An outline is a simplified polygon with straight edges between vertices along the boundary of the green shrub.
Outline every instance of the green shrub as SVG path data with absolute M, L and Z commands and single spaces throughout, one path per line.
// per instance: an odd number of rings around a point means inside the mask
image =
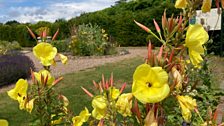
M 29 77 L 30 75 L 30 69 L 34 69 L 34 65 L 32 61 L 26 56 L 19 54 L 6 54 L 8 55 L 4 55 L 0 56 L 0 86 L 7 84 L 8 84 L 12 83 L 16 81 L 20 78 L 24 78 L 24 79 Z
M 53 46 L 57 48 L 58 50 L 58 52 L 67 52 L 69 49 L 69 40 L 56 40 L 51 42 Z
M 106 31 L 102 29 L 97 25 L 87 24 L 83 24 L 78 26 L 78 29 L 76 29 L 76 34 L 72 37 L 72 41 L 70 46 L 71 52 L 72 50 L 73 55 L 80 55 L 84 56 L 97 55 L 104 55 L 112 53 L 112 48 L 114 48 L 114 45 L 108 42 L 108 35 L 104 32 Z
M 20 44 L 16 41 L 11 42 L 5 41 L 0 41 L 0 55 L 6 54 L 7 52 L 15 50 L 20 50 L 21 48 Z

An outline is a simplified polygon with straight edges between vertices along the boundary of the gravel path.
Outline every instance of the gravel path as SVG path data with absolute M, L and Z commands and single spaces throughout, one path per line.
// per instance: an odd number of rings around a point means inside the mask
M 140 47 L 138 48 L 127 48 L 125 49 L 129 51 L 129 54 L 122 55 L 106 56 L 100 56 L 82 57 L 70 57 L 67 64 L 65 65 L 62 64 L 58 58 L 56 58 L 57 65 L 51 67 L 52 74 L 57 77 L 62 75 L 65 74 L 74 72 L 90 68 L 102 65 L 107 63 L 111 63 L 118 62 L 122 60 L 137 57 L 146 57 L 147 55 L 147 48 L 145 47 Z M 37 59 L 36 59 L 31 51 L 23 51 L 24 54 L 32 59 L 35 65 L 36 69 L 36 71 L 43 69 L 42 66 Z

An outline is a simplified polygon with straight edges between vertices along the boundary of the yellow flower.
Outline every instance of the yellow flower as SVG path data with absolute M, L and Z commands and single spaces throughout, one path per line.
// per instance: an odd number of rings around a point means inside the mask
M 185 46 L 188 47 L 189 51 L 190 61 L 191 59 L 192 64 L 196 67 L 200 68 L 201 67 L 200 64 L 203 60 L 200 54 L 204 54 L 204 49 L 202 45 L 206 43 L 207 42 L 209 37 L 208 34 L 201 25 L 197 24 L 195 25 L 190 25 L 187 31 L 186 36 L 185 42 Z
M 192 97 L 186 96 L 179 96 L 178 94 L 177 98 L 181 108 L 182 114 L 183 117 L 186 122 L 190 122 L 191 118 L 192 114 L 191 116 L 191 111 L 194 110 L 194 109 L 197 105 L 196 100 L 191 98 Z
M 99 95 L 95 97 L 94 98 L 92 102 L 92 107 L 94 108 L 92 112 L 92 116 L 97 119 L 99 120 L 105 117 L 106 115 L 107 105 L 106 100 L 103 96 Z
M 36 58 L 37 57 L 39 59 L 44 66 L 48 66 L 52 65 L 53 61 L 53 60 L 55 57 L 57 53 L 57 48 L 53 47 L 51 44 L 43 42 L 42 42 L 38 44 L 33 48 L 33 52 Z
M 186 7 L 188 3 L 187 4 L 187 0 L 176 0 L 175 7 L 176 8 L 181 8 L 179 9 L 185 8 L 186 8 Z
M 147 103 L 156 103 L 161 101 L 167 97 L 170 91 L 169 85 L 167 84 L 168 82 L 168 74 L 160 67 L 151 67 L 151 66 L 147 64 L 143 64 L 139 66 L 138 66 L 134 73 L 133 78 L 132 92 L 135 97 L 141 102 L 144 104 Z
M 60 59 L 63 64 L 66 64 L 68 60 L 67 56 L 66 56 L 62 54 L 58 54 Z
M 58 117 L 59 116 L 57 119 L 51 121 L 51 125 L 57 125 L 61 123 L 63 119 L 62 119 L 61 115 L 62 117 L 62 113 L 59 113 Z M 54 119 L 56 115 L 57 114 L 52 114 L 51 117 L 51 119 Z
M 113 100 L 117 99 L 120 94 L 120 93 L 119 89 L 113 88 L 115 87 L 110 87 L 109 92 L 110 95 Z
M 116 107 L 119 113 L 123 115 L 124 117 L 131 116 L 132 101 L 132 93 L 126 93 L 128 94 L 124 94 L 120 95 L 116 103 Z
M 80 116 L 76 116 L 72 118 L 73 124 L 73 126 L 82 126 L 82 124 L 88 120 L 90 115 L 91 115 L 86 107 L 85 106 L 85 110 L 81 111 L 79 115 Z
M 0 119 L 0 126 L 8 126 L 8 121 L 3 119 Z
M 212 4 L 212 0 L 203 0 L 203 3 L 201 9 L 203 13 L 210 12 Z
M 15 88 L 10 90 L 10 91 L 7 92 L 10 98 L 15 99 L 13 100 L 18 100 L 20 98 L 26 97 L 27 93 L 28 84 L 26 80 L 22 79 L 19 79 L 16 84 Z
M 19 97 L 18 99 L 19 105 L 19 109 L 22 110 L 24 109 L 25 110 L 29 112 L 30 113 L 31 113 L 33 108 L 34 104 L 33 104 L 35 99 L 32 99 L 29 101 L 28 102 L 26 97 Z
M 46 70 L 41 70 L 37 73 L 38 72 L 34 72 L 34 75 L 38 82 L 41 83 L 42 83 L 41 80 L 41 74 L 43 77 L 45 82 L 46 77 L 48 77 L 47 81 L 47 85 L 49 86 L 52 85 L 53 81 L 54 83 L 55 78 L 51 76 L 50 72 Z

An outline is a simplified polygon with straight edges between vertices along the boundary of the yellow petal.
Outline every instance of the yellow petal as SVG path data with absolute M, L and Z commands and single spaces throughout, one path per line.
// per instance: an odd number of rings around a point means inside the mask
M 203 13 L 210 12 L 212 4 L 212 0 L 203 0 L 203 3 L 201 9 Z
M 190 122 L 191 118 L 191 111 L 194 110 L 195 107 L 197 106 L 196 101 L 197 100 L 193 99 L 190 97 L 186 95 L 187 96 L 179 96 L 178 94 L 177 98 L 181 108 L 182 115 L 185 121 Z
M 20 97 L 26 96 L 27 92 L 28 85 L 27 81 L 23 79 L 19 79 L 16 84 L 14 89 L 11 89 L 11 90 L 7 92 L 10 98 L 15 99 L 13 100 L 17 100 L 19 96 Z
M 106 109 L 104 109 L 94 108 L 92 112 L 92 115 L 95 119 L 100 120 L 106 116 Z
M 95 99 L 92 100 L 92 104 L 93 108 L 105 109 L 107 107 L 106 100 L 103 96 L 99 95 L 93 98 Z
M 85 106 L 85 110 L 81 111 L 79 115 L 84 123 L 85 122 L 89 119 L 90 114 L 91 115 L 86 107 Z
M 168 75 L 165 70 L 164 70 L 160 67 L 149 67 L 151 66 L 147 64 L 143 64 L 139 66 L 138 66 L 135 71 L 133 77 L 132 93 L 140 102 L 145 103 L 154 103 L 159 102 L 165 98 L 166 98 L 170 91 L 168 83 Z
M 203 60 L 200 54 L 200 53 L 197 52 L 193 50 L 189 50 L 189 53 L 190 59 L 193 65 L 198 68 L 201 68 L 201 63 Z
M 110 87 L 109 91 L 110 95 L 113 100 L 117 99 L 120 94 L 120 93 L 119 89 L 113 88 L 115 87 Z
M 57 48 L 54 47 L 50 44 L 48 43 L 42 42 L 38 44 L 33 48 L 33 52 L 36 58 L 38 58 L 44 66 L 48 66 L 52 65 L 52 62 L 55 57 L 57 53 Z
M 132 93 L 126 93 L 128 94 L 124 94 L 120 95 L 116 103 L 116 107 L 118 112 L 124 116 L 124 117 L 131 116 L 132 112 L 131 113 L 132 103 Z
M 25 106 L 26 112 L 27 110 L 30 114 L 32 112 L 34 104 L 34 100 L 36 99 L 32 99 L 25 104 L 26 108 Z
M 62 54 L 58 54 L 60 59 L 63 64 L 66 64 L 68 60 L 67 56 L 66 56 Z
M 0 120 L 0 126 L 8 126 L 9 125 L 7 120 L 1 119 Z
M 51 76 L 50 72 L 46 70 L 41 70 L 37 73 L 38 72 L 34 72 L 34 75 L 38 82 L 41 83 L 41 74 L 44 78 L 45 81 L 46 77 L 48 77 L 47 84 L 48 85 L 52 85 L 53 81 L 54 83 L 55 78 Z
M 76 116 L 72 118 L 73 124 L 73 126 L 82 126 L 83 122 L 81 117 L 80 116 Z
M 54 120 L 51 121 L 51 125 L 57 125 L 61 123 L 62 122 L 62 118 L 60 116 L 58 119 Z M 52 120 L 56 115 L 57 114 L 52 114 L 51 117 Z M 59 117 L 61 114 L 62 113 L 59 113 Z
M 159 88 L 149 87 L 144 83 L 138 82 L 139 81 L 135 81 L 133 82 L 132 91 L 133 95 L 141 102 L 144 104 L 147 103 L 156 103 L 161 101 L 167 97 L 170 91 L 169 85 L 168 84 L 164 84 L 163 86 Z
M 187 4 L 187 0 L 176 0 L 175 7 L 176 8 L 181 8 L 179 9 L 185 8 L 186 8 L 186 7 L 188 3 Z
M 200 45 L 204 44 L 208 41 L 209 37 L 207 32 L 205 30 L 202 25 L 198 24 L 194 24 L 196 25 L 189 25 L 189 27 L 186 34 L 186 38 L 185 43 L 188 48 L 194 47 L 195 46 L 199 44 Z
M 201 25 L 197 24 L 195 25 L 190 25 L 187 31 L 186 35 L 185 44 L 185 45 L 187 48 L 188 46 L 190 59 L 192 63 L 195 67 L 200 67 L 200 64 L 203 60 L 201 56 L 200 55 L 200 54 L 204 54 L 204 49 L 202 45 L 206 42 L 207 42 L 209 37 L 208 34 Z

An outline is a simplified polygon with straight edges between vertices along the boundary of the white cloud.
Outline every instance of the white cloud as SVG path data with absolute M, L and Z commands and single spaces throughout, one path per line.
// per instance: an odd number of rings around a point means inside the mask
M 8 17 L 7 20 L 17 20 L 17 21 L 25 23 L 26 22 L 35 22 L 43 20 L 46 21 L 54 22 L 55 20 L 60 18 L 69 19 L 78 15 L 84 12 L 91 12 L 105 8 L 110 7 L 112 4 L 113 6 L 114 1 L 110 0 L 87 0 L 89 1 L 77 2 L 60 2 L 49 4 L 50 5 L 43 7 L 45 8 L 39 7 L 35 7 L 37 6 L 31 7 L 13 7 L 9 8 L 9 11 L 7 17 Z M 16 12 L 17 12 L 17 14 L 13 13 Z

